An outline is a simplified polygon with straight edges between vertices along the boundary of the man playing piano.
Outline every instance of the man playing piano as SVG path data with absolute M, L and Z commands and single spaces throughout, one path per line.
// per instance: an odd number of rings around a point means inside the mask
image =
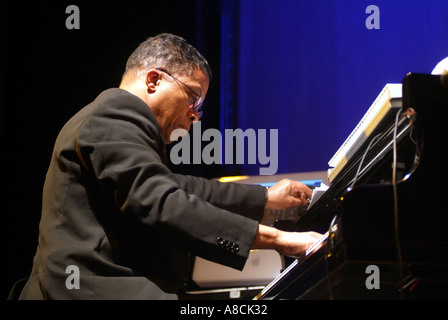
M 163 34 L 144 41 L 129 57 L 120 87 L 106 90 L 69 120 L 61 131 L 55 144 L 43 191 L 43 204 L 38 247 L 34 259 L 32 272 L 20 294 L 20 299 L 176 299 L 186 276 L 187 252 L 241 270 L 251 249 L 275 249 L 286 255 L 300 255 L 321 236 L 313 232 L 299 233 L 285 232 L 259 224 L 265 208 L 276 209 L 305 205 L 312 191 L 303 184 L 285 179 L 269 189 L 260 186 L 226 183 L 190 176 L 174 174 L 168 169 L 165 147 L 173 130 L 180 128 L 188 131 L 192 123 L 200 118 L 202 104 L 208 89 L 211 73 L 207 62 L 193 47 L 175 35 Z

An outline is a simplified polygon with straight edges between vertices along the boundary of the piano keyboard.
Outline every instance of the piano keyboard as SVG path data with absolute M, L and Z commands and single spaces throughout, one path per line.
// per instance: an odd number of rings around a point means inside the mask
M 273 287 L 277 285 L 277 283 L 285 277 L 293 269 L 309 256 L 319 249 L 329 236 L 330 232 L 328 230 L 321 238 L 306 250 L 305 253 L 296 259 L 282 272 L 270 283 L 252 300 L 257 300 L 263 298 L 266 294 L 270 292 Z M 337 230 L 337 225 L 334 225 L 331 229 L 331 234 Z

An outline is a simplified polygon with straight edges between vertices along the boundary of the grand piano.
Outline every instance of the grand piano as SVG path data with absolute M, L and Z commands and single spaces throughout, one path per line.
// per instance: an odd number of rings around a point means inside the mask
M 257 300 L 295 299 L 448 299 L 448 195 L 447 178 L 448 150 L 446 143 L 448 138 L 448 76 L 409 73 L 400 84 L 387 86 L 372 107 L 335 155 L 329 177 L 331 183 L 327 191 L 299 218 L 291 223 L 278 225 L 282 229 L 293 231 L 315 230 L 323 234 L 322 240 L 300 257 L 287 259 L 286 268 L 253 299 Z

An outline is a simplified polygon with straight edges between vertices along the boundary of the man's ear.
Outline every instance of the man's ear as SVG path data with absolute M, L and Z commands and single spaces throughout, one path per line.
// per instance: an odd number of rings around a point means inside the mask
M 145 84 L 146 84 L 148 93 L 152 93 L 155 92 L 160 82 L 160 73 L 158 70 L 154 69 L 150 69 L 147 73 L 146 75 Z

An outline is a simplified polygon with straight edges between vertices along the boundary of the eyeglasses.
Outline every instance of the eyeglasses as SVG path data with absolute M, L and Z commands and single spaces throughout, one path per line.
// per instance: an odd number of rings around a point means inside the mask
M 166 70 L 162 68 L 156 68 L 156 70 L 163 72 L 167 74 L 180 83 L 190 90 L 194 95 L 193 100 L 194 98 L 193 108 L 193 112 L 197 113 L 198 115 L 198 119 L 201 119 L 203 112 L 202 108 L 203 106 L 204 100 L 201 95 L 198 94 L 191 88 L 183 82 L 174 76 L 169 72 Z

